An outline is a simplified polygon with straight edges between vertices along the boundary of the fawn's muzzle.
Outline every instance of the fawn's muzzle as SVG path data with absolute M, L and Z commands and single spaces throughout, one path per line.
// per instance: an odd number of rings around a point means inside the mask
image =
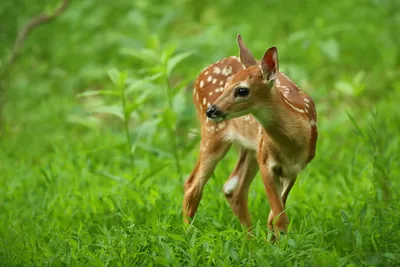
M 223 119 L 224 115 L 222 111 L 218 109 L 216 105 L 210 105 L 207 110 L 206 113 L 207 117 L 213 121 L 218 121 L 222 119 Z
M 207 117 L 212 118 L 220 117 L 222 116 L 222 112 L 217 108 L 218 107 L 214 105 L 210 105 L 207 110 L 206 113 Z

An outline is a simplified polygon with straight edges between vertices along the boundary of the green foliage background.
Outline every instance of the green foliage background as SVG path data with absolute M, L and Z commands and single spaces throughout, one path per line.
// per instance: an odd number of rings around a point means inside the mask
M 4 121 L 0 143 L 0 263 L 4 266 L 148 266 L 160 265 L 183 266 L 201 265 L 312 266 L 400 266 L 399 153 L 400 111 L 398 104 L 400 97 L 400 2 L 395 0 L 302 1 L 174 0 L 169 1 L 153 0 L 120 1 L 86 0 L 72 2 L 67 11 L 52 23 L 38 27 L 27 38 L 20 56 L 14 65 L 8 67 L 1 81 Z M 267 242 L 266 224 L 269 208 L 259 175 L 251 187 L 249 204 L 254 224 L 254 237 L 250 239 L 233 215 L 220 189 L 234 165 L 237 150 L 230 151 L 207 185 L 197 216 L 189 228 L 182 225 L 181 208 L 184 180 L 194 166 L 198 150 L 198 125 L 191 99 L 192 83 L 201 69 L 223 57 L 237 55 L 236 34 L 240 32 L 255 55 L 259 58 L 268 47 L 277 45 L 280 55 L 280 68 L 316 100 L 319 119 L 319 136 L 317 156 L 301 175 L 288 199 L 288 214 L 292 222 L 289 233 L 274 245 Z M 33 16 L 41 12 L 52 12 L 59 3 L 53 0 L 30 1 L 26 0 L 0 2 L 0 68 L 4 68 L 18 30 Z

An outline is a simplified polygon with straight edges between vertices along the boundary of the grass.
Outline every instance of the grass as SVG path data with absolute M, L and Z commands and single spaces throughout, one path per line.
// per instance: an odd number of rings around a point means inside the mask
M 330 4 L 338 12 L 332 13 L 316 0 L 306 8 L 295 4 L 275 9 L 271 16 L 281 17 L 281 23 L 271 22 L 274 27 L 262 30 L 245 23 L 235 26 L 234 22 L 240 15 L 263 14 L 257 5 L 249 5 L 245 10 L 227 0 L 217 6 L 206 4 L 199 10 L 189 1 L 184 5 L 161 4 L 154 10 L 141 1 L 134 9 L 122 0 L 113 12 L 107 6 L 86 1 L 73 4 L 64 18 L 37 33 L 26 46 L 29 52 L 9 71 L 5 109 L 5 126 L 0 138 L 0 262 L 2 266 L 238 266 L 400 266 L 399 154 L 400 111 L 398 104 L 400 97 L 397 54 L 397 16 L 389 14 L 390 6 L 396 3 L 366 4 L 353 12 L 356 2 Z M 191 97 L 190 84 L 203 67 L 224 56 L 236 54 L 235 35 L 239 30 L 256 55 L 261 55 L 273 38 L 280 51 L 280 66 L 314 98 L 318 110 L 319 130 L 317 156 L 301 174 L 288 199 L 287 210 L 291 222 L 288 234 L 274 244 L 269 243 L 266 225 L 269 208 L 261 180 L 258 174 L 250 189 L 249 204 L 254 226 L 251 239 L 233 215 L 222 193 L 222 187 L 236 161 L 238 151 L 233 148 L 218 167 L 207 186 L 194 222 L 189 226 L 183 225 L 181 210 L 184 181 L 194 166 L 198 151 L 199 134 Z M 72 34 L 74 39 L 55 34 L 42 48 L 38 45 L 47 33 L 57 33 L 60 28 Z M 141 24 L 141 30 L 132 38 L 130 28 Z M 345 22 L 353 27 L 341 31 L 344 14 Z M 59 47 L 59 43 L 68 44 L 68 53 Z M 201 36 L 186 36 L 203 29 Z M 375 49 L 385 39 L 387 47 Z M 92 45 L 89 50 L 82 44 L 81 40 Z M 283 14 L 291 14 L 289 21 Z

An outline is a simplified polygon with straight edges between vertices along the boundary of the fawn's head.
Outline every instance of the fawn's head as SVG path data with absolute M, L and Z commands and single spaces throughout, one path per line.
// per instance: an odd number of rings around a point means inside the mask
M 208 118 L 214 122 L 218 122 L 226 119 L 230 119 L 245 115 L 254 112 L 262 106 L 265 106 L 267 101 L 271 98 L 271 89 L 277 76 L 279 71 L 278 64 L 278 54 L 276 46 L 269 48 L 263 56 L 259 65 L 250 51 L 245 46 L 240 33 L 237 37 L 238 44 L 240 51 L 240 60 L 244 68 L 233 76 L 231 80 L 226 83 L 223 92 L 217 100 L 208 108 L 206 113 Z

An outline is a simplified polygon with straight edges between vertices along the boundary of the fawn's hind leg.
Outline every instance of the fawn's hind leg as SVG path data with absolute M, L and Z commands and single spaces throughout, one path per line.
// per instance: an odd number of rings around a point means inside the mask
M 223 190 L 226 197 L 235 215 L 239 218 L 240 222 L 248 227 L 251 227 L 251 220 L 248 208 L 248 191 L 251 184 L 258 170 L 258 164 L 255 156 L 255 152 L 241 147 L 239 158 L 235 168 L 226 182 Z

